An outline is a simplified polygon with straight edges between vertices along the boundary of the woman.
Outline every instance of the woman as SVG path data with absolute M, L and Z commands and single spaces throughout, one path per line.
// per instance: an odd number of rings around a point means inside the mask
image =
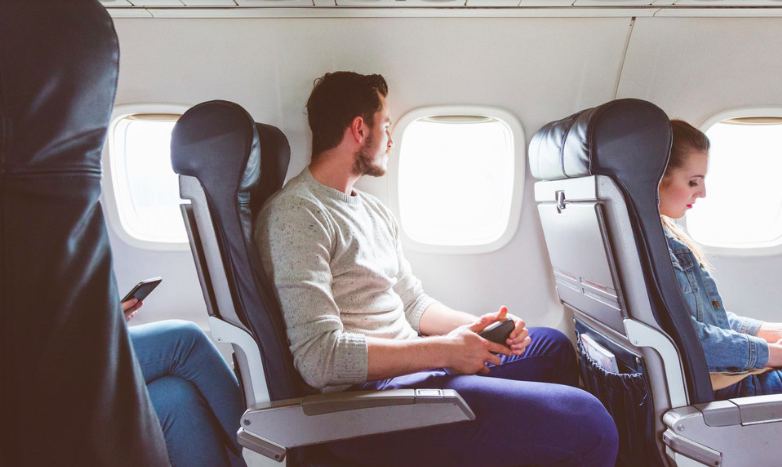
M 674 269 L 698 336 L 703 347 L 715 392 L 715 397 L 719 399 L 756 395 L 782 393 L 782 372 L 776 369 L 782 367 L 782 323 L 768 323 L 735 315 L 726 311 L 702 251 L 673 220 L 683 217 L 698 199 L 706 196 L 705 179 L 708 163 L 709 141 L 704 133 L 681 120 L 672 120 L 673 142 L 669 163 L 659 187 L 659 208 Z
M 129 328 L 130 338 L 144 377 L 150 397 L 162 427 L 172 467 L 240 467 L 245 466 L 236 437 L 244 407 L 243 397 L 236 378 L 213 344 L 199 327 L 192 322 L 177 320 L 167 320 L 136 326 Z M 143 303 L 135 299 L 121 303 L 126 320 L 130 321 Z

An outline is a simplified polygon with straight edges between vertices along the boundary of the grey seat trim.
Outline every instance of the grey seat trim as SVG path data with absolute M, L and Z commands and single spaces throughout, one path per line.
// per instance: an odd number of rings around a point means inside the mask
M 391 432 L 451 423 L 475 420 L 475 415 L 466 403 L 456 391 L 448 389 L 399 389 L 380 391 L 354 391 L 315 395 L 260 404 L 247 410 L 242 418 L 239 443 L 279 462 L 284 458 L 286 449 L 374 434 Z

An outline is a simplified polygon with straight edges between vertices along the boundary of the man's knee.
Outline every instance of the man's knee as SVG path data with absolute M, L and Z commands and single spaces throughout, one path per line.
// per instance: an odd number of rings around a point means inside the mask
M 556 329 L 541 327 L 529 329 L 531 340 L 529 351 L 533 352 L 537 355 L 553 357 L 559 359 L 563 365 L 575 364 L 576 360 L 574 347 L 570 339 L 563 333 Z
M 614 420 L 599 400 L 585 391 L 582 390 L 577 402 L 580 413 L 573 428 L 579 433 L 575 436 L 581 437 L 584 442 L 584 458 L 589 460 L 588 466 L 596 462 L 606 461 L 604 465 L 609 465 L 608 460 L 612 466 L 618 449 L 618 434 Z

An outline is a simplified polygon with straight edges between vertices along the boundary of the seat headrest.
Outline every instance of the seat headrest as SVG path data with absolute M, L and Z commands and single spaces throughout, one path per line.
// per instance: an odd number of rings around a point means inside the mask
M 240 105 L 224 101 L 210 101 L 195 106 L 187 111 L 179 120 L 172 133 L 171 148 L 172 167 L 176 173 L 198 178 L 205 187 L 231 190 L 225 194 L 230 196 L 237 191 L 246 191 L 257 183 L 260 170 L 259 136 L 254 120 Z
M 179 120 L 172 133 L 171 152 L 172 167 L 177 174 L 197 177 L 213 198 L 230 198 L 235 194 L 244 194 L 249 197 L 251 211 L 255 213 L 270 195 L 282 186 L 287 172 L 290 150 L 287 139 L 280 130 L 273 126 L 254 122 L 253 118 L 239 105 L 228 101 L 214 100 L 197 105 L 188 110 Z M 261 147 L 266 156 L 261 158 Z
M 554 180 L 592 175 L 609 175 L 617 177 L 619 181 L 643 179 L 647 183 L 658 183 L 666 167 L 671 144 L 671 129 L 668 117 L 660 108 L 651 103 L 636 99 L 621 99 L 579 112 L 564 119 L 547 124 L 536 133 L 532 139 L 529 150 L 530 169 L 535 179 Z
M 16 427 L 0 439 L 0 453 L 5 464 L 58 465 L 69 459 L 76 465 L 102 465 L 121 458 L 126 465 L 163 466 L 169 464 L 162 432 L 131 346 L 112 269 L 112 256 L 99 199 L 101 187 L 101 156 L 116 92 L 119 61 L 118 41 L 110 16 L 96 0 L 31 1 L 27 0 L 1 0 L 0 5 L 0 227 L 0 267 L 4 272 L 0 284 L 0 320 L 3 330 L 0 339 L 0 418 L 3 424 Z M 30 432 L 37 430 L 41 420 L 50 418 L 60 421 L 58 433 L 47 441 L 46 450 Z
M 16 173 L 42 170 L 51 171 L 100 171 L 103 145 L 116 91 L 119 55 L 117 39 L 111 20 L 101 7 L 85 1 L 55 5 L 45 2 L 4 1 L 2 15 L 10 20 L 1 24 L 3 36 L 11 39 L 0 41 L 5 62 L 0 69 L 1 110 L 6 130 L 0 133 L 0 143 L 7 153 L 0 162 L 0 172 Z M 29 17 L 34 8 L 40 13 L 34 24 L 9 19 Z M 50 6 L 63 16 L 48 14 Z M 42 31 L 52 31 L 54 39 Z M 61 21 L 72 27 L 59 27 Z M 25 33 L 32 28 L 37 32 Z M 66 5 L 74 6 L 68 11 Z

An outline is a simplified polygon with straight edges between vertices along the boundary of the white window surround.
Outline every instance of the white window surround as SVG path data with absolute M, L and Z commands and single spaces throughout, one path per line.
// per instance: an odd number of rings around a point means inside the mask
M 152 241 L 139 238 L 131 234 L 127 226 L 127 222 L 119 211 L 119 207 L 116 190 L 120 183 L 118 178 L 123 175 L 114 167 L 112 150 L 115 143 L 115 130 L 118 124 L 131 115 L 146 114 L 173 114 L 180 115 L 190 108 L 190 105 L 176 104 L 144 103 L 116 105 L 113 110 L 108 129 L 108 136 L 103 151 L 102 158 L 104 173 L 102 188 L 103 209 L 107 219 L 107 223 L 123 242 L 133 247 L 142 249 L 160 251 L 189 251 L 189 244 L 186 239 L 181 242 L 174 242 Z
M 714 244 L 701 242 L 696 238 L 693 239 L 705 249 L 707 253 L 719 256 L 748 257 L 769 256 L 782 254 L 782 234 L 776 240 L 768 242 L 739 245 Z M 759 106 L 735 108 L 720 112 L 709 118 L 700 125 L 699 129 L 705 133 L 714 125 L 729 119 L 756 117 L 775 117 L 782 118 L 782 106 Z M 677 222 L 687 229 L 687 216 Z M 708 197 L 709 187 L 709 179 L 707 174 L 706 184 Z
M 450 105 L 448 106 L 435 106 L 416 108 L 404 114 L 394 126 L 393 135 L 394 144 L 388 164 L 389 186 L 389 203 L 392 210 L 399 220 L 403 245 L 415 251 L 433 254 L 479 254 L 488 253 L 498 250 L 510 242 L 517 230 L 521 212 L 526 166 L 526 141 L 523 129 L 518 119 L 511 113 L 505 110 L 492 107 L 468 105 Z M 455 245 L 424 243 L 409 236 L 405 230 L 400 207 L 399 164 L 405 129 L 412 123 L 420 119 L 429 117 L 466 116 L 484 116 L 499 120 L 507 126 L 511 133 L 513 146 L 513 166 L 512 193 L 510 199 L 507 224 L 503 232 L 497 237 L 486 243 L 469 245 Z

